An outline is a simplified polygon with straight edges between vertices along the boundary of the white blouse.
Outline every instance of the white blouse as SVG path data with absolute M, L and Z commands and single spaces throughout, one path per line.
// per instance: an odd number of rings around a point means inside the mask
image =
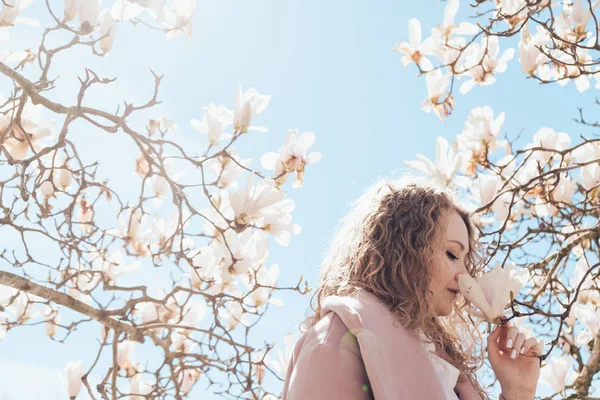
M 459 398 L 454 391 L 460 372 L 457 368 L 452 365 L 442 358 L 435 354 L 435 344 L 426 341 L 425 335 L 419 330 L 419 334 L 424 350 L 426 351 L 431 363 L 435 370 L 439 378 L 447 400 L 459 400 Z

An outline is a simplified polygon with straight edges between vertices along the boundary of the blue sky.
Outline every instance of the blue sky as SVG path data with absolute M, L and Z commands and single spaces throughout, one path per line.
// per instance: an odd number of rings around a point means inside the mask
M 265 152 L 278 150 L 289 128 L 315 132 L 317 140 L 312 149 L 322 152 L 323 160 L 307 169 L 304 189 L 289 189 L 288 196 L 296 202 L 294 221 L 304 229 L 286 248 L 272 242 L 270 262 L 281 265 L 280 285 L 293 285 L 302 274 L 312 287 L 316 284 L 321 257 L 339 219 L 345 214 L 348 204 L 379 177 L 404 168 L 402 160 L 412 160 L 417 152 L 434 158 L 436 135 L 455 140 L 471 107 L 487 105 L 507 115 L 503 130 L 511 140 L 521 133 L 520 143 L 527 143 L 539 127 L 551 126 L 572 136 L 574 143 L 583 130 L 572 121 L 579 107 L 593 108 L 595 90 L 580 95 L 572 84 L 562 88 L 555 85 L 541 86 L 522 75 L 516 58 L 509 62 L 507 73 L 499 74 L 496 85 L 474 88 L 467 96 L 457 95 L 454 113 L 445 123 L 420 109 L 426 95 L 425 80 L 415 78 L 416 68 L 402 68 L 399 55 L 391 52 L 395 42 L 408 40 L 408 19 L 419 18 L 425 32 L 442 20 L 444 3 L 433 0 L 418 2 L 380 0 L 376 2 L 346 1 L 202 0 L 195 18 L 193 39 L 189 42 L 182 36 L 171 41 L 141 26 L 134 29 L 124 23 L 119 25 L 114 49 L 105 59 L 90 56 L 84 51 L 73 52 L 81 59 L 60 57 L 55 62 L 61 90 L 53 93 L 51 98 L 71 104 L 84 64 L 106 76 L 119 78 L 113 86 L 99 89 L 94 105 L 111 111 L 124 100 L 140 102 L 148 98 L 153 87 L 149 68 L 164 76 L 159 105 L 148 117 L 162 115 L 178 122 L 183 143 L 203 149 L 206 143 L 188 123 L 193 118 L 202 119 L 201 107 L 212 102 L 232 107 L 234 87 L 239 81 L 244 89 L 252 87 L 273 96 L 270 106 L 255 122 L 270 128 L 268 133 L 253 133 L 236 147 L 241 155 L 254 158 L 252 166 L 260 169 L 259 158 Z M 0 344 L 0 371 L 12 371 L 14 376 L 3 388 L 11 399 L 39 398 L 35 391 L 57 399 L 63 389 L 56 377 L 69 359 L 95 354 L 86 331 L 76 332 L 66 346 L 49 341 L 40 326 L 15 329 Z M 137 155 L 120 133 L 112 137 L 85 128 L 72 134 L 81 143 L 83 156 L 91 160 L 113 154 L 100 170 L 116 188 L 126 189 L 134 175 L 119 174 Z M 278 295 L 286 304 L 280 308 L 272 307 L 269 314 L 256 329 L 255 336 L 269 342 L 281 340 L 286 332 L 294 332 L 308 309 L 309 296 L 287 293 Z M 34 42 L 42 30 L 20 26 L 9 42 L 13 50 Z M 29 17 L 43 15 L 44 2 L 36 1 L 24 14 Z M 129 121 L 143 130 L 143 116 Z M 464 0 L 459 16 L 468 10 Z

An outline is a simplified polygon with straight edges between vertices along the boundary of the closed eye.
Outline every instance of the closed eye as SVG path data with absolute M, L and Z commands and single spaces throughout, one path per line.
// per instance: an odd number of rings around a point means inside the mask
M 459 259 L 450 252 L 448 251 L 447 250 L 446 255 L 452 260 L 454 260 L 452 261 Z

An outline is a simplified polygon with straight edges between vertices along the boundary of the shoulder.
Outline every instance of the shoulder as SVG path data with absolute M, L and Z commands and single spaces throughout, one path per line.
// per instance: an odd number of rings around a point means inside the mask
M 298 344 L 300 345 L 296 353 L 299 359 L 304 354 L 316 352 L 325 352 L 334 351 L 347 352 L 355 356 L 358 360 L 362 360 L 357 339 L 336 313 L 331 312 L 326 315 L 316 324 L 304 334 L 302 339 Z

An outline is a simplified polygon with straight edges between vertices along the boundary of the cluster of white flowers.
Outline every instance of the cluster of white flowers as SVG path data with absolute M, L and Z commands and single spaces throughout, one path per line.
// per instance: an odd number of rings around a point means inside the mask
M 600 82 L 594 52 L 597 43 L 594 12 L 600 3 L 581 0 L 558 2 L 543 1 L 539 2 L 527 2 L 523 0 L 498 0 L 494 2 L 480 2 L 476 8 L 480 18 L 492 11 L 495 18 L 480 19 L 478 26 L 470 22 L 454 22 L 459 8 L 459 0 L 448 0 L 442 23 L 432 28 L 430 36 L 423 41 L 421 23 L 416 19 L 410 19 L 408 26 L 408 42 L 400 42 L 393 47 L 393 51 L 401 53 L 403 66 L 413 63 L 417 65 L 420 72 L 426 75 L 427 98 L 423 104 L 424 112 L 434 111 L 441 119 L 453 111 L 454 99 L 449 87 L 450 81 L 465 79 L 460 85 L 459 92 L 466 95 L 475 85 L 484 86 L 495 83 L 497 74 L 506 71 L 508 63 L 513 59 L 516 51 L 523 71 L 527 76 L 536 78 L 543 82 L 556 82 L 561 86 L 573 81 L 578 91 L 582 92 L 591 88 L 590 77 Z M 520 31 L 520 39 L 516 47 L 500 51 L 500 38 L 511 35 Z M 492 10 L 480 10 L 489 3 L 494 3 Z M 537 22 L 550 20 L 549 25 Z M 535 21 L 528 16 L 536 16 Z

